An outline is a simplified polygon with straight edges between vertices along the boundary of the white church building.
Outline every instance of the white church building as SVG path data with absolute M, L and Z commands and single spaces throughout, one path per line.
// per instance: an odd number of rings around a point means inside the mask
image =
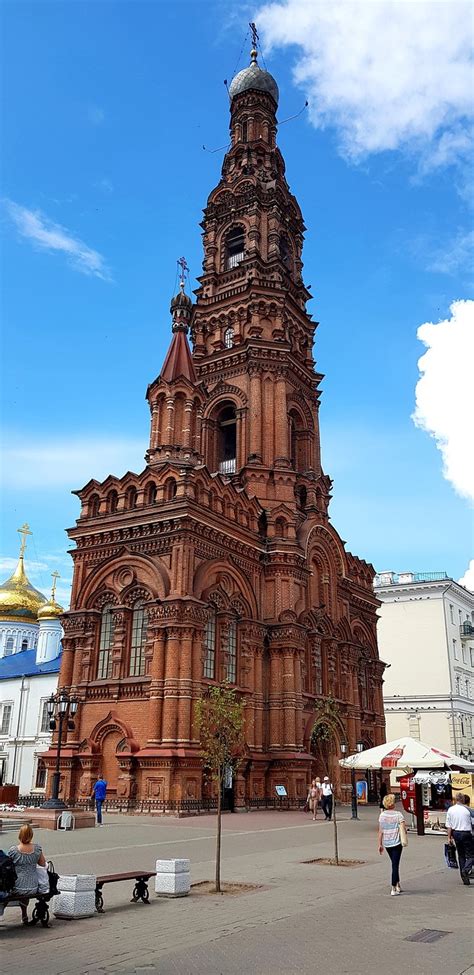
M 18 563 L 11 577 L 0 585 L 0 785 L 12 784 L 18 785 L 20 795 L 45 794 L 46 770 L 40 755 L 50 747 L 51 735 L 46 702 L 56 691 L 60 666 L 62 630 L 60 619 L 63 610 L 55 600 L 56 577 L 49 600 L 28 581 L 24 565 L 24 554 L 29 527 L 25 524 L 19 533 L 23 536 Z

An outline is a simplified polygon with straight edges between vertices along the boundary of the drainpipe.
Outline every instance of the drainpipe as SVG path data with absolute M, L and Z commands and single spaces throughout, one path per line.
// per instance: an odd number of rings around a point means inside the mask
M 19 745 L 18 741 L 20 733 L 20 729 L 22 714 L 23 699 L 25 687 L 25 679 L 26 675 L 22 675 L 19 699 L 19 707 L 17 724 L 16 735 L 14 742 L 13 768 L 12 771 L 12 784 L 15 785 L 15 781 L 17 761 L 18 751 Z
M 457 756 L 458 752 L 456 732 L 455 717 L 453 699 L 453 669 L 450 656 L 450 647 L 448 633 L 446 613 L 445 595 L 451 587 L 451 582 L 443 591 L 442 595 L 443 605 L 443 613 L 445 625 L 446 647 L 447 648 L 449 672 L 450 686 L 450 706 L 452 730 L 453 734 L 454 752 Z

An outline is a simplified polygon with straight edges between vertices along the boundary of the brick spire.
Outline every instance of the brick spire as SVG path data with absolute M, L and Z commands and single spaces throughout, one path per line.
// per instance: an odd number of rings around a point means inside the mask
M 172 383 L 180 377 L 186 379 L 193 384 L 197 384 L 197 378 L 187 338 L 188 326 L 191 314 L 192 305 L 191 299 L 184 293 L 184 283 L 182 282 L 180 288 L 180 292 L 173 298 L 170 309 L 173 317 L 172 329 L 174 334 L 161 371 L 161 380 L 167 383 Z

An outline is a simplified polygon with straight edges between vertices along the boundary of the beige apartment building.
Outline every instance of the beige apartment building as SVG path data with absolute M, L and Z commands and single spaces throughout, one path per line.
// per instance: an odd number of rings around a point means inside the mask
M 474 705 L 474 594 L 448 577 L 445 573 L 396 573 L 389 571 L 377 574 L 374 581 L 375 592 L 381 603 L 379 612 L 378 635 L 380 658 L 388 665 L 384 674 L 384 700 L 387 740 L 408 735 L 457 754 L 474 755 L 473 727 Z

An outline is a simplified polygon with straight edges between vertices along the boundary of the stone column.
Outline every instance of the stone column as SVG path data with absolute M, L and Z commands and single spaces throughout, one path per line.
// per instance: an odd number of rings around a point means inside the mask
M 294 650 L 291 648 L 285 648 L 282 653 L 282 680 L 283 702 L 283 723 L 284 727 L 283 742 L 284 749 L 291 749 L 296 747 L 296 730 L 295 709 L 296 705 L 295 684 L 294 661 Z
M 250 437 L 250 444 L 249 453 L 253 459 L 262 460 L 262 413 L 261 379 L 260 374 L 256 371 L 252 371 L 250 375 L 250 413 L 249 417 Z
M 179 663 L 179 689 L 178 712 L 178 742 L 189 744 L 191 739 L 191 717 L 192 695 L 192 655 L 194 631 L 192 627 L 183 627 L 180 632 Z
M 263 708 L 264 704 L 263 699 L 263 646 L 256 649 L 254 655 L 254 745 L 257 750 L 262 751 L 264 747 L 263 734 Z
M 278 374 L 276 379 L 275 390 L 275 453 L 279 454 L 277 460 L 289 462 L 289 448 L 288 444 L 289 434 L 289 428 L 287 410 L 286 381 L 282 374 Z
M 162 744 L 172 744 L 176 743 L 177 725 L 178 676 L 179 670 L 180 631 L 178 627 L 172 626 L 167 628 L 166 655 L 162 725 Z
M 163 436 L 163 438 L 168 445 L 173 443 L 174 425 L 174 396 L 168 396 L 166 400 L 167 417 L 166 420 L 166 440 Z
M 184 408 L 183 431 L 183 446 L 193 448 L 191 441 L 192 420 L 193 402 L 191 399 L 186 399 Z
M 282 662 L 278 649 L 272 649 L 270 657 L 270 689 L 269 712 L 270 726 L 269 745 L 270 749 L 280 748 L 282 744 L 281 723 L 282 672 L 281 662 Z
M 163 691 L 165 664 L 165 646 L 166 634 L 163 628 L 159 628 L 149 623 L 149 628 L 152 641 L 152 657 L 150 667 L 150 678 L 149 717 L 148 724 L 150 732 L 149 744 L 161 744 L 161 739 L 163 700 Z M 152 611 L 149 611 L 149 618 Z

